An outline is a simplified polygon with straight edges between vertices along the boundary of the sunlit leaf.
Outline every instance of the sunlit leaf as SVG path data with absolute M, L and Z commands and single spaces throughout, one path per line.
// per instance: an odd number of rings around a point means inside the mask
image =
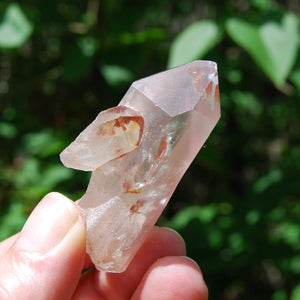
M 17 133 L 17 128 L 12 124 L 5 122 L 0 122 L 0 137 L 3 137 L 9 139 L 14 138 Z
M 298 284 L 292 291 L 291 295 L 290 300 L 299 300 L 300 298 L 300 284 Z
M 233 90 L 231 94 L 232 101 L 235 103 L 237 108 L 239 112 L 248 112 L 255 116 L 261 114 L 262 110 L 262 105 L 260 101 L 258 101 L 253 93 L 247 92 L 243 92 L 239 90 Z
M 263 9 L 268 9 L 274 7 L 274 2 L 271 0 L 251 0 L 252 5 L 258 8 Z
M 250 210 L 247 214 L 245 219 L 248 224 L 251 225 L 255 224 L 260 220 L 261 216 L 260 212 L 256 210 Z
M 95 38 L 87 36 L 88 37 L 86 37 L 79 39 L 78 38 L 78 43 L 77 43 L 83 55 L 87 57 L 93 56 L 96 52 L 99 46 L 99 43 Z
M 133 73 L 129 70 L 123 67 L 115 65 L 105 65 L 100 67 L 102 74 L 109 85 L 114 86 L 124 83 L 128 83 L 132 81 L 134 77 Z
M 277 169 L 273 169 L 275 170 L 272 170 L 268 173 L 263 176 L 256 181 L 253 187 L 253 189 L 256 194 L 260 194 L 263 192 L 273 184 L 281 180 L 282 176 L 282 174 L 281 170 Z
M 226 28 L 229 35 L 236 43 L 247 51 L 258 65 L 276 85 L 280 85 L 284 83 L 290 72 L 295 62 L 298 48 L 298 21 L 295 15 L 288 13 L 280 15 L 280 18 L 271 16 L 265 20 L 262 24 L 252 22 L 237 18 L 229 18 L 226 24 Z
M 232 253 L 237 254 L 245 250 L 245 242 L 243 237 L 240 232 L 237 232 L 233 233 L 228 237 L 229 247 Z
M 50 166 L 41 174 L 41 178 L 39 184 L 44 187 L 50 190 L 54 189 L 57 184 L 67 179 L 70 179 L 74 173 L 72 169 L 67 168 L 62 165 L 52 165 L 54 166 Z
M 15 179 L 15 185 L 19 188 L 23 188 L 28 186 L 29 185 L 35 184 L 39 181 L 40 177 L 40 161 L 35 158 L 30 158 L 26 159 L 22 168 L 17 174 L 16 178 Z
M 62 149 L 64 145 L 62 141 L 56 138 L 51 131 L 46 129 L 46 130 L 30 133 L 24 136 L 23 140 L 24 148 L 28 154 L 32 155 L 36 155 L 40 157 L 46 157 L 55 154 L 59 153 Z
M 143 43 L 152 40 L 161 40 L 165 38 L 166 34 L 165 30 L 164 30 L 160 28 L 148 28 L 145 30 L 143 30 L 133 33 L 126 32 L 121 34 L 120 39 L 121 43 L 128 45 L 137 44 Z
M 281 289 L 276 291 L 275 291 L 272 296 L 272 300 L 285 300 L 287 299 L 287 295 L 286 291 L 285 291 Z
M 172 220 L 172 224 L 176 229 L 180 229 L 186 226 L 193 219 L 197 219 L 206 224 L 211 222 L 215 216 L 217 214 L 218 210 L 217 206 L 215 204 L 211 204 L 203 207 L 195 206 L 191 206 L 184 209 L 176 214 Z
M 17 48 L 21 46 L 25 42 L 26 42 L 32 33 L 33 29 L 33 25 L 26 16 L 22 10 L 19 4 L 15 3 L 12 3 L 7 6 L 3 19 L 2 23 L 0 25 L 0 48 Z
M 183 30 L 176 38 L 171 46 L 169 58 L 168 63 L 168 68 L 170 68 L 202 58 L 211 48 L 218 40 L 220 36 L 218 27 L 216 23 L 212 21 L 206 20 L 204 21 L 200 21 L 192 24 Z
M 290 221 L 291 222 L 286 222 L 281 224 L 281 236 L 284 241 L 292 247 L 298 250 L 300 249 L 300 245 L 298 240 L 300 235 L 300 230 L 299 225 L 298 223 L 294 223 Z

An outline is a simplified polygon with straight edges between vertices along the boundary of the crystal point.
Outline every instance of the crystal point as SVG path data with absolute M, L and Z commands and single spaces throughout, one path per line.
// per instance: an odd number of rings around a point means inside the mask
M 133 83 L 117 107 L 101 112 L 98 116 L 78 137 L 74 142 L 61 153 L 61 160 L 68 167 L 93 171 L 87 191 L 78 204 L 85 218 L 87 227 L 87 250 L 96 268 L 110 272 L 123 272 L 127 267 L 162 212 L 181 178 L 220 118 L 220 108 L 217 69 L 216 63 L 209 61 L 195 61 L 188 64 L 144 78 Z

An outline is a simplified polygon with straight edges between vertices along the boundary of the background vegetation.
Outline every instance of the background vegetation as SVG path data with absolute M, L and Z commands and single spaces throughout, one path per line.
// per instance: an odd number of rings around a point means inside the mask
M 64 168 L 57 156 L 100 111 L 117 104 L 133 80 L 199 58 L 218 62 L 222 110 L 221 120 L 182 181 L 159 223 L 177 229 L 186 240 L 189 255 L 199 263 L 209 287 L 212 299 L 230 300 L 245 299 L 300 300 L 300 294 L 300 115 L 300 87 L 299 22 L 300 4 L 298 0 L 178 1 L 165 0 L 139 1 L 118 0 L 12 1 L 0 1 L 0 230 L 0 240 L 18 231 L 37 202 L 48 192 L 54 190 L 64 193 L 73 199 L 78 199 L 86 189 L 89 174 Z

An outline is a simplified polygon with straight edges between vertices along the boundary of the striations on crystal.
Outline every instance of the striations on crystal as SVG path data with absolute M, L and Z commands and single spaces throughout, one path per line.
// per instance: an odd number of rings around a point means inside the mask
M 85 218 L 87 229 L 87 251 L 97 269 L 109 272 L 123 272 L 127 267 L 151 230 L 170 198 L 181 178 L 210 134 L 220 117 L 220 106 L 217 67 L 216 63 L 209 61 L 195 61 L 188 64 L 144 78 L 133 83 L 118 106 L 100 113 L 96 119 L 62 152 L 60 157 L 65 166 L 93 172 L 85 195 L 79 200 L 78 204 Z

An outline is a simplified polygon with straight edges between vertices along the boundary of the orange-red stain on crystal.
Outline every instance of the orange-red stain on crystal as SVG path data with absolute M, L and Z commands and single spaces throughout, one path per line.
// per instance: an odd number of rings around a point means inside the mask
M 220 101 L 219 88 L 219 84 L 217 84 L 215 85 L 214 96 L 214 100 L 215 102 L 219 102 Z M 205 91 L 206 98 L 207 97 L 209 97 L 211 95 L 214 84 L 211 80 Z M 217 72 L 214 74 L 217 78 L 218 76 L 218 74 Z
M 205 98 L 208 98 L 211 94 L 212 93 L 213 85 L 214 85 L 212 81 L 210 81 L 207 87 L 207 89 L 206 87 L 204 94 L 205 92 Z
M 108 121 L 100 125 L 98 129 L 97 134 L 102 136 L 107 135 L 115 135 L 115 120 L 110 120 L 112 121 Z
M 124 149 L 120 148 L 116 150 L 115 149 L 115 154 L 118 155 L 124 151 Z M 118 158 L 119 158 L 119 157 L 118 156 Z
M 104 123 L 100 125 L 98 129 L 97 134 L 102 136 L 107 135 L 108 135 L 112 136 L 116 134 L 116 128 L 122 128 L 123 131 L 132 130 L 132 131 L 137 130 L 139 130 L 139 136 L 137 140 L 135 141 L 135 145 L 138 146 L 139 145 L 142 138 L 144 126 L 144 120 L 142 116 L 121 116 L 116 119 L 111 120 Z
M 137 189 L 131 186 L 129 183 L 125 181 L 123 184 L 123 188 L 125 189 L 125 193 L 129 193 L 140 194 L 142 191 L 142 189 Z
M 139 210 L 142 205 L 143 205 L 144 201 L 142 200 L 137 200 L 137 202 L 130 207 L 130 211 L 131 215 L 137 213 L 139 213 Z
M 202 92 L 204 89 L 205 88 L 205 98 L 208 98 L 211 94 L 212 90 L 214 86 L 214 82 L 212 81 L 210 81 L 206 88 L 205 87 L 205 86 L 207 83 L 207 77 L 205 76 L 205 72 L 203 69 L 202 71 L 198 68 L 191 68 L 188 70 L 188 74 L 193 78 L 193 85 L 196 91 L 198 92 Z M 214 98 L 215 102 L 218 102 L 219 100 L 219 87 L 218 83 L 215 87 L 215 93 Z M 217 77 L 218 76 L 218 72 L 217 72 L 213 75 Z
M 219 86 L 219 84 L 217 84 L 215 90 L 215 102 L 220 102 Z
M 168 144 L 168 136 L 166 135 L 160 145 L 155 157 L 157 159 L 164 157 L 165 154 L 167 150 Z

